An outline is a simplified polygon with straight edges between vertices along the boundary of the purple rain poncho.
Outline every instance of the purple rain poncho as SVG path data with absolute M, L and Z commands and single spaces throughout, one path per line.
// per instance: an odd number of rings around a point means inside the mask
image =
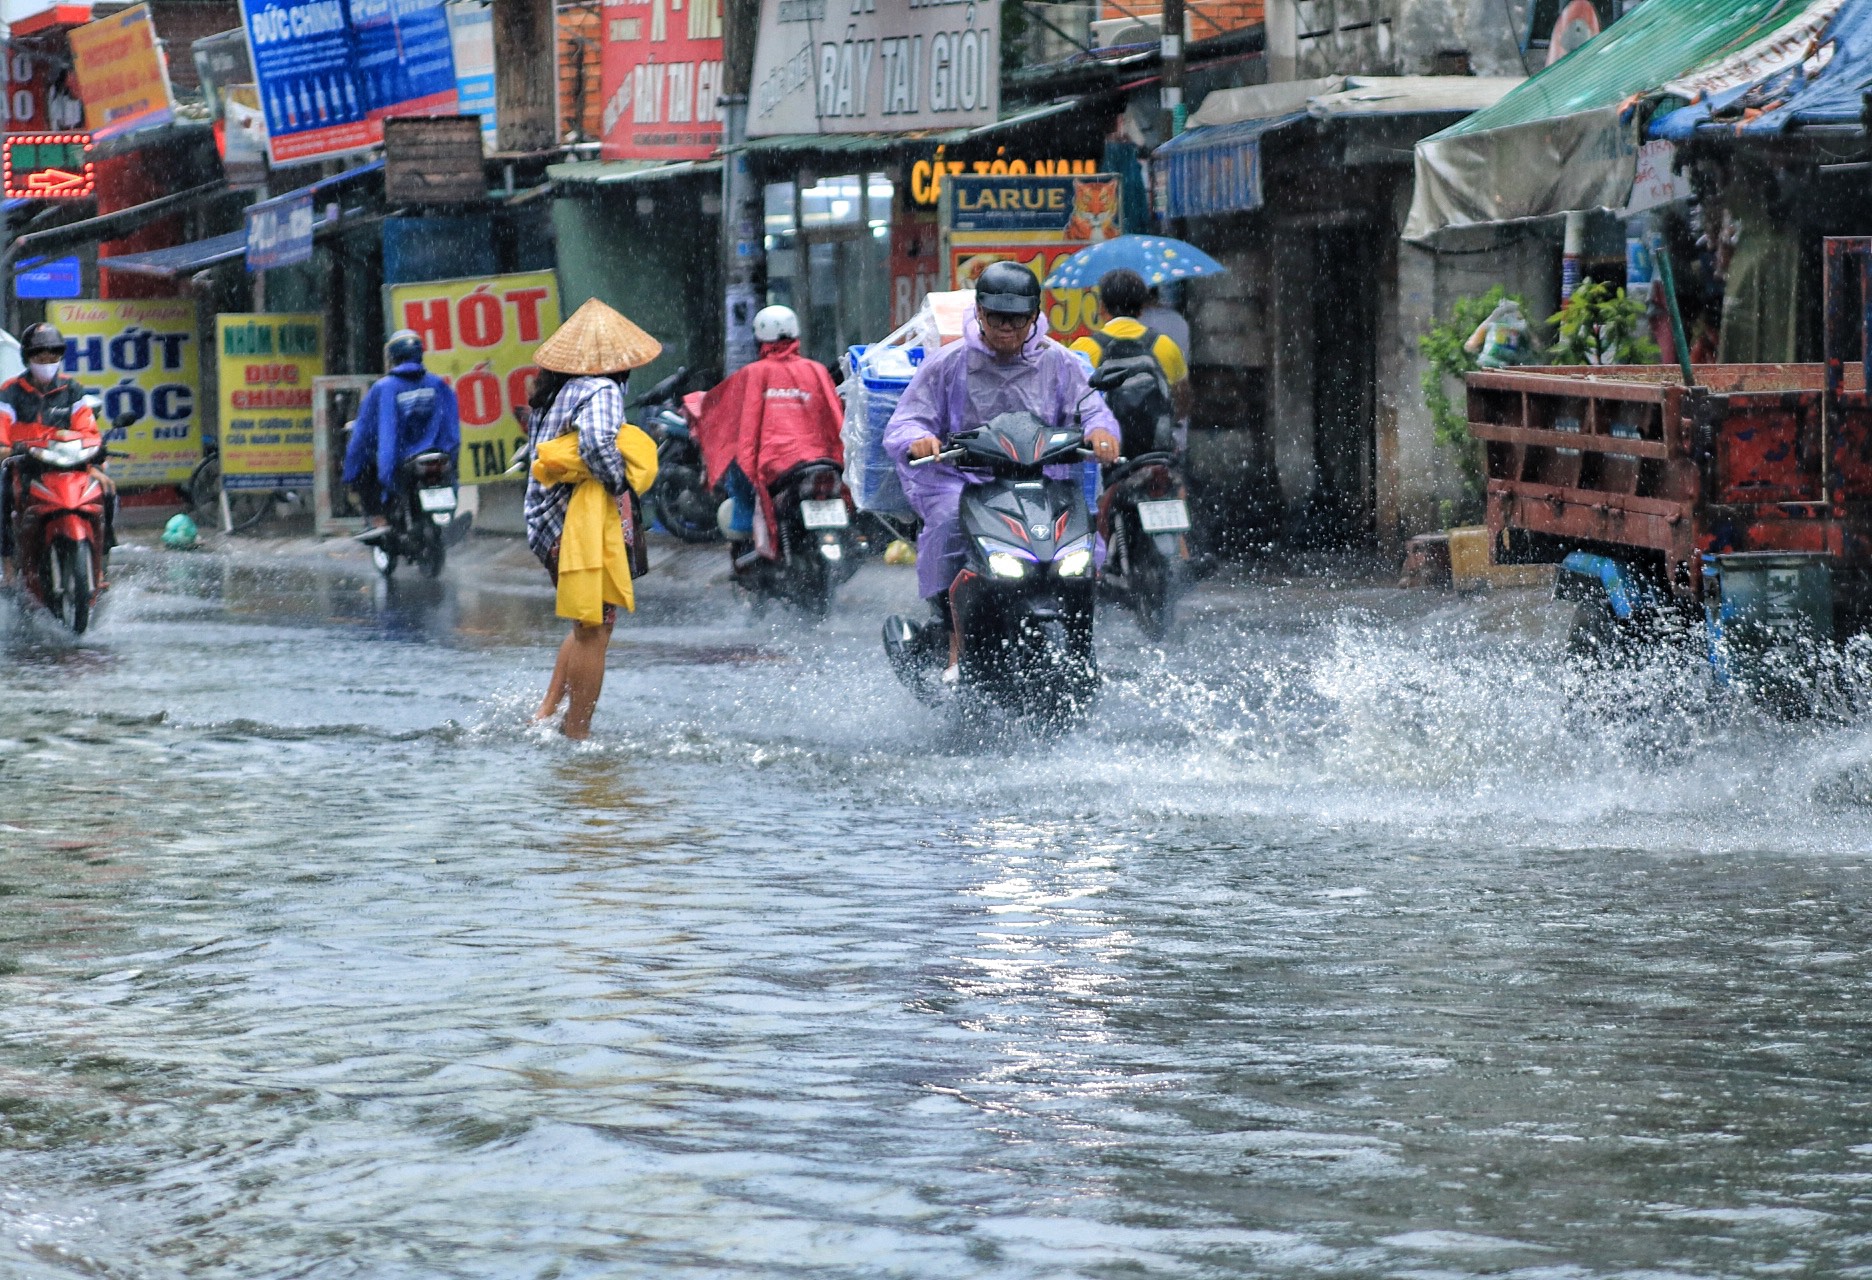
M 959 500 L 965 484 L 982 482 L 946 462 L 909 467 L 907 454 L 913 442 L 928 435 L 945 442 L 950 434 L 982 425 L 1001 413 L 1026 410 L 1049 424 L 1070 422 L 1078 407 L 1086 437 L 1102 430 L 1117 441 L 1120 430 L 1101 397 L 1089 388 L 1086 364 L 1036 327 L 1017 357 L 1003 362 L 983 342 L 977 318 L 972 312 L 966 319 L 963 339 L 946 347 L 918 369 L 886 427 L 882 446 L 894 461 L 907 499 L 924 524 L 918 540 L 918 583 L 921 596 L 931 598 L 946 590 L 960 567 L 965 550 L 959 529 Z M 1077 465 L 1048 468 L 1051 477 L 1070 479 L 1077 475 Z

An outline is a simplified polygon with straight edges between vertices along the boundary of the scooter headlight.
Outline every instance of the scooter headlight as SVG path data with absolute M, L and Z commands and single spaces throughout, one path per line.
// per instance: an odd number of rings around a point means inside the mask
M 1026 572 L 1026 563 L 1019 557 L 1011 553 L 998 551 L 988 554 L 988 565 L 991 573 L 1000 578 L 1017 579 L 1024 577 Z
M 1085 576 L 1089 573 L 1092 563 L 1092 553 L 1089 548 L 1081 546 L 1076 548 L 1066 550 L 1056 561 L 1056 572 L 1060 577 L 1076 578 Z
M 989 571 L 994 576 L 1006 579 L 1022 579 L 1026 574 L 1028 564 L 1035 560 L 1031 553 L 986 537 L 977 538 L 981 549 L 986 555 Z
M 73 468 L 86 461 L 95 450 L 97 446 L 88 446 L 80 439 L 54 441 L 42 446 L 31 447 L 28 452 L 37 461 L 45 465 L 58 468 Z

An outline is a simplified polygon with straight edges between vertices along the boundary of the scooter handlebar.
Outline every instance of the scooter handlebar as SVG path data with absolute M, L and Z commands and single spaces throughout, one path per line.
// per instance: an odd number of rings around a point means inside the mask
M 908 460 L 911 467 L 919 467 L 942 461 L 952 461 L 964 457 L 965 450 L 958 448 L 940 451 L 934 454 Z

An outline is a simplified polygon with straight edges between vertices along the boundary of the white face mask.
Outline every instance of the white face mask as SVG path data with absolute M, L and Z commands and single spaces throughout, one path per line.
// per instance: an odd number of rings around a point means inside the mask
M 59 374 L 61 367 L 61 362 L 42 363 L 34 362 L 29 365 L 32 374 L 43 383 L 50 383 Z

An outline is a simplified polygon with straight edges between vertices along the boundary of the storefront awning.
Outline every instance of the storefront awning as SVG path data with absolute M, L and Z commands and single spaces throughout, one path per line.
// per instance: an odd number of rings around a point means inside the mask
M 238 230 L 182 245 L 99 259 L 100 269 L 166 277 L 186 276 L 220 263 L 244 257 L 246 250 L 246 229 Z M 383 160 L 376 160 L 284 194 L 288 196 L 308 194 L 314 197 L 328 196 L 383 168 Z M 337 220 L 325 217 L 321 209 L 315 217 L 313 232 L 315 238 L 335 226 Z
M 1165 175 L 1167 210 L 1171 217 L 1191 217 L 1257 210 L 1263 202 L 1260 144 L 1266 135 L 1307 118 L 1302 110 L 1279 116 L 1245 120 L 1229 124 L 1187 131 L 1158 147 L 1152 157 L 1153 166 L 1162 166 Z
M 723 167 L 719 160 L 669 162 L 624 160 L 619 161 L 567 163 L 548 166 L 546 172 L 549 182 L 556 188 L 587 193 L 624 186 L 698 177 L 718 177 Z
M 1415 194 L 1404 238 L 1424 243 L 1446 228 L 1545 217 L 1571 210 L 1623 206 L 1629 194 L 1636 166 L 1640 101 L 1701 68 L 1752 47 L 1810 9 L 1814 0 L 1647 0 L 1597 37 L 1509 93 L 1492 106 L 1417 144 Z
M 1044 120 L 1065 115 L 1082 107 L 1090 94 L 1065 98 L 1019 111 L 989 124 L 957 129 L 837 134 L 777 135 L 751 139 L 737 147 L 723 150 L 753 153 L 806 152 L 835 153 L 886 153 L 907 145 L 954 144 L 992 138 Z
M 1772 136 L 1800 126 L 1860 126 L 1865 92 L 1872 87 L 1872 5 L 1844 0 L 1814 0 L 1781 27 L 1750 46 L 1663 88 L 1666 94 L 1691 103 L 1655 118 L 1646 133 L 1652 139 L 1685 140 L 1698 133 Z

